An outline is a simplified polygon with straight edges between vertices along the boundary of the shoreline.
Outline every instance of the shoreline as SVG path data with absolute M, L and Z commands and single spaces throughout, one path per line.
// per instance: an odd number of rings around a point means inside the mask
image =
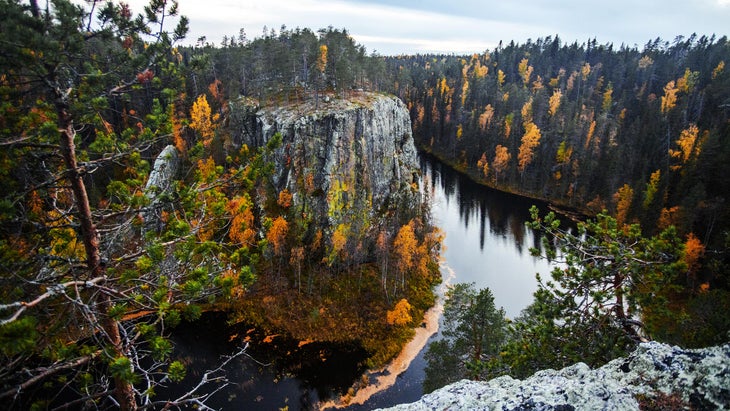
M 399 375 L 406 371 L 412 362 L 425 347 L 428 341 L 439 330 L 439 319 L 443 311 L 443 302 L 442 297 L 446 288 L 451 282 L 455 275 L 452 269 L 442 262 L 441 266 L 443 281 L 439 288 L 439 297 L 433 307 L 426 311 L 423 322 L 424 326 L 420 326 L 415 329 L 415 335 L 403 348 L 399 354 L 384 367 L 380 369 L 368 371 L 364 374 L 371 382 L 356 391 L 354 396 L 346 399 L 347 393 L 335 400 L 330 400 L 320 404 L 318 409 L 322 410 L 331 409 L 343 409 L 353 405 L 362 405 L 374 395 L 387 389 L 394 385 Z M 444 270 L 449 275 L 443 276 Z

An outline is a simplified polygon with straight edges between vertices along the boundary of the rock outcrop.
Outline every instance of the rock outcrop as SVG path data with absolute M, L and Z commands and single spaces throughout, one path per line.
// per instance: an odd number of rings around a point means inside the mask
M 346 100 L 334 99 L 325 102 L 322 98 L 317 105 L 312 101 L 262 108 L 249 101 L 231 102 L 229 127 L 236 145 L 246 144 L 251 148 L 265 146 L 277 133 L 281 133 L 282 143 L 275 151 L 272 160 L 277 165 L 273 183 L 279 190 L 288 189 L 293 195 L 293 202 L 316 222 L 333 228 L 341 224 L 354 225 L 365 224 L 375 213 L 394 206 L 400 196 L 414 194 L 411 185 L 415 181 L 419 169 L 408 110 L 399 98 L 385 95 L 359 92 Z
M 160 216 L 162 205 L 159 200 L 160 195 L 171 190 L 172 186 L 180 165 L 179 155 L 177 149 L 172 145 L 168 145 L 157 156 L 145 187 L 145 194 L 150 200 L 150 205 L 143 214 L 144 226 L 144 231 L 161 230 L 162 221 Z
M 505 376 L 485 382 L 463 380 L 426 395 L 418 402 L 396 406 L 392 410 L 639 410 L 641 404 L 652 409 L 692 409 L 713 410 L 730 408 L 730 345 L 694 350 L 687 350 L 654 342 L 641 344 L 637 350 L 626 358 L 620 358 L 592 371 L 586 364 L 579 363 L 558 371 L 548 370 L 541 371 L 522 381 Z

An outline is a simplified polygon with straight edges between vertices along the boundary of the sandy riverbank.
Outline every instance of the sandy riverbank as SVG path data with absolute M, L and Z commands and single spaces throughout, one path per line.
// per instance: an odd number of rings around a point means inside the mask
M 438 330 L 440 317 L 443 311 L 443 300 L 439 298 L 436 304 L 424 313 L 424 325 L 415 329 L 415 334 L 412 340 L 406 344 L 398 356 L 382 369 L 368 372 L 367 375 L 370 381 L 368 385 L 359 389 L 347 402 L 344 397 L 320 404 L 320 409 L 341 409 L 356 404 L 363 404 L 374 395 L 393 386 L 400 374 L 406 371 L 411 363 L 426 345 L 428 341 Z M 454 277 L 454 271 L 442 262 L 441 268 L 443 280 L 438 294 L 443 295 L 446 288 L 451 282 Z

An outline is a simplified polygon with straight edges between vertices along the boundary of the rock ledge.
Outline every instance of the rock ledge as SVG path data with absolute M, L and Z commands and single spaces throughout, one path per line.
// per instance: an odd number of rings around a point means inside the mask
M 692 350 L 652 342 L 641 344 L 637 350 L 626 358 L 619 358 L 599 368 L 592 370 L 582 362 L 559 370 L 543 370 L 522 381 L 505 376 L 485 382 L 463 380 L 426 395 L 416 403 L 398 405 L 390 410 L 574 410 L 578 409 L 621 410 L 639 410 L 639 397 L 659 405 L 663 396 L 674 396 L 693 409 L 730 409 L 730 344 L 702 349 Z

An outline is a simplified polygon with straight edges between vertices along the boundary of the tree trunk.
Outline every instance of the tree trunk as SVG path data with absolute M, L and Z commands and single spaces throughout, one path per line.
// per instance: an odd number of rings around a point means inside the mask
M 632 339 L 638 341 L 640 338 L 636 330 L 630 325 L 625 312 L 624 307 L 623 290 L 622 286 L 625 276 L 619 273 L 614 273 L 614 281 L 613 285 L 615 293 L 616 304 L 614 308 L 616 317 L 624 332 Z
M 99 236 L 93 221 L 87 192 L 82 177 L 79 172 L 74 142 L 75 134 L 73 119 L 68 110 L 68 106 L 62 93 L 57 89 L 58 98 L 56 105 L 60 135 L 60 148 L 67 170 L 67 175 L 72 190 L 80 224 L 80 231 L 85 250 L 89 272 L 89 279 L 105 276 L 104 269 L 101 263 L 99 248 Z M 118 322 L 107 315 L 108 311 L 111 306 L 111 300 L 108 294 L 103 294 L 101 302 L 99 306 L 102 328 L 117 357 L 124 356 Z M 114 377 L 115 395 L 121 409 L 126 410 L 136 410 L 136 404 L 133 387 L 128 381 Z

